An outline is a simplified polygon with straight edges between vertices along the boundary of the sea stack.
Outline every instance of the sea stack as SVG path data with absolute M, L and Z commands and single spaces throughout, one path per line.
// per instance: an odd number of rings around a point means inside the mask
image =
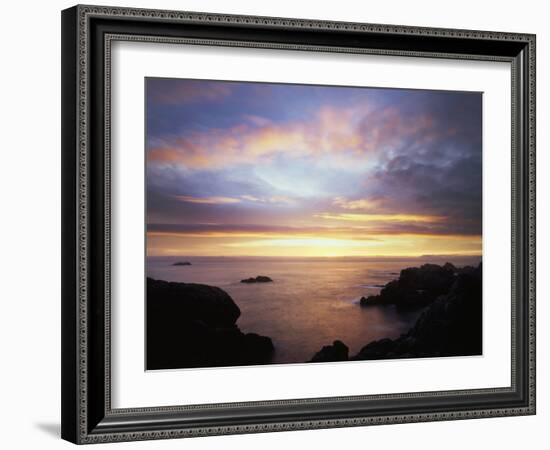
M 253 277 L 241 280 L 241 283 L 263 283 L 272 282 L 274 281 L 270 278 L 266 276 L 256 276 L 255 278 Z

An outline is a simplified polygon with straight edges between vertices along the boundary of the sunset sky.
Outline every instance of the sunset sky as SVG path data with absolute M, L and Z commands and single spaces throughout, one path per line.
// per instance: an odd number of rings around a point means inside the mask
M 147 255 L 224 256 L 242 255 L 269 256 L 414 256 L 429 254 L 481 254 L 481 112 L 482 96 L 478 93 L 319 86 L 148 78 L 146 82 L 147 234 Z

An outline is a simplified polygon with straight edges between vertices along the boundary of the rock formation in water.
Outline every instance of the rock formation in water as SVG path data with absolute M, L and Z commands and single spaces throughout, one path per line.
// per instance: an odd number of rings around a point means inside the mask
M 253 333 L 243 333 L 235 323 L 240 315 L 240 309 L 226 292 L 219 288 L 207 285 L 171 282 L 147 278 L 147 369 L 158 369 L 227 366 L 260 364 L 269 362 L 274 350 L 273 344 L 270 338 Z
M 263 283 L 272 282 L 274 281 L 270 278 L 266 276 L 260 276 L 253 277 L 241 280 L 241 283 Z
M 469 266 L 459 269 L 449 262 L 442 266 L 434 264 L 425 264 L 420 267 L 407 268 L 402 270 L 398 279 L 389 282 L 382 288 L 379 294 L 361 298 L 360 303 L 361 306 L 381 305 L 395 305 L 401 308 L 416 308 L 425 306 L 431 303 L 441 295 L 447 293 L 460 273 L 464 273 L 476 269 Z
M 422 313 L 412 328 L 406 333 L 395 339 L 382 339 L 369 343 L 360 350 L 357 355 L 350 357 L 349 360 L 365 360 L 382 359 L 478 355 L 482 354 L 482 273 L 481 264 L 476 268 L 470 267 L 455 270 L 456 275 L 451 286 L 446 293 L 439 295 Z M 327 361 L 332 361 L 330 352 L 324 351 L 325 347 L 314 356 L 316 362 Z
M 186 261 L 182 261 L 180 262 L 176 262 L 171 265 L 175 266 L 190 266 L 191 264 L 190 262 Z

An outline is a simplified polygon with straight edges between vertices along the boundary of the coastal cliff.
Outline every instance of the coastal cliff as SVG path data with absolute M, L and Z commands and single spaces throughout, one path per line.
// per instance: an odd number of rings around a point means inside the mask
M 345 344 L 336 340 L 332 346 L 326 346 L 314 355 L 310 362 L 323 362 L 349 360 L 361 360 L 478 355 L 482 354 L 482 271 L 481 264 L 477 267 L 468 266 L 460 269 L 448 264 L 444 266 L 426 265 L 419 268 L 401 270 L 400 278 L 387 284 L 390 288 L 382 291 L 379 296 L 374 296 L 376 303 L 372 300 L 368 304 L 403 305 L 410 307 L 414 304 L 419 307 L 428 303 L 413 327 L 406 333 L 395 339 L 385 338 L 368 343 L 355 355 L 343 359 Z M 418 280 L 432 280 L 421 285 L 425 287 L 432 286 L 428 293 L 417 294 Z M 452 275 L 452 282 L 445 293 L 434 294 L 450 280 L 445 271 Z M 401 298 L 394 294 L 399 290 L 404 294 Z M 425 277 L 426 272 L 431 274 Z
M 384 286 L 378 295 L 361 298 L 360 302 L 361 306 L 382 305 L 395 305 L 401 308 L 416 308 L 425 306 L 431 303 L 441 295 L 446 294 L 452 286 L 458 275 L 474 271 L 475 267 L 469 266 L 458 268 L 451 263 L 447 263 L 442 266 L 435 264 L 425 264 L 419 267 L 412 267 L 401 270 L 399 278 L 391 281 Z
M 147 369 L 160 369 L 225 366 L 260 364 L 268 363 L 274 350 L 271 338 L 253 333 L 243 333 L 235 323 L 242 312 L 230 296 L 220 288 L 205 285 L 164 281 L 147 278 Z

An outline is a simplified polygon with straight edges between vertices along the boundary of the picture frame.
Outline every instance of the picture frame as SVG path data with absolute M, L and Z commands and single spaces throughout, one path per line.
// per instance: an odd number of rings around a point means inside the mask
M 62 438 L 77 444 L 323 428 L 493 417 L 535 414 L 535 35 L 525 34 L 339 22 L 78 5 L 62 12 L 62 403 Z M 346 396 L 312 397 L 218 403 L 116 408 L 112 406 L 112 373 L 111 334 L 115 325 L 111 320 L 111 199 L 110 195 L 111 171 L 111 45 L 117 41 L 151 42 L 159 45 L 185 43 L 193 45 L 287 50 L 410 57 L 414 59 L 431 58 L 459 61 L 498 61 L 508 63 L 511 68 L 511 247 L 511 358 L 510 385 L 475 389 L 443 390 Z

